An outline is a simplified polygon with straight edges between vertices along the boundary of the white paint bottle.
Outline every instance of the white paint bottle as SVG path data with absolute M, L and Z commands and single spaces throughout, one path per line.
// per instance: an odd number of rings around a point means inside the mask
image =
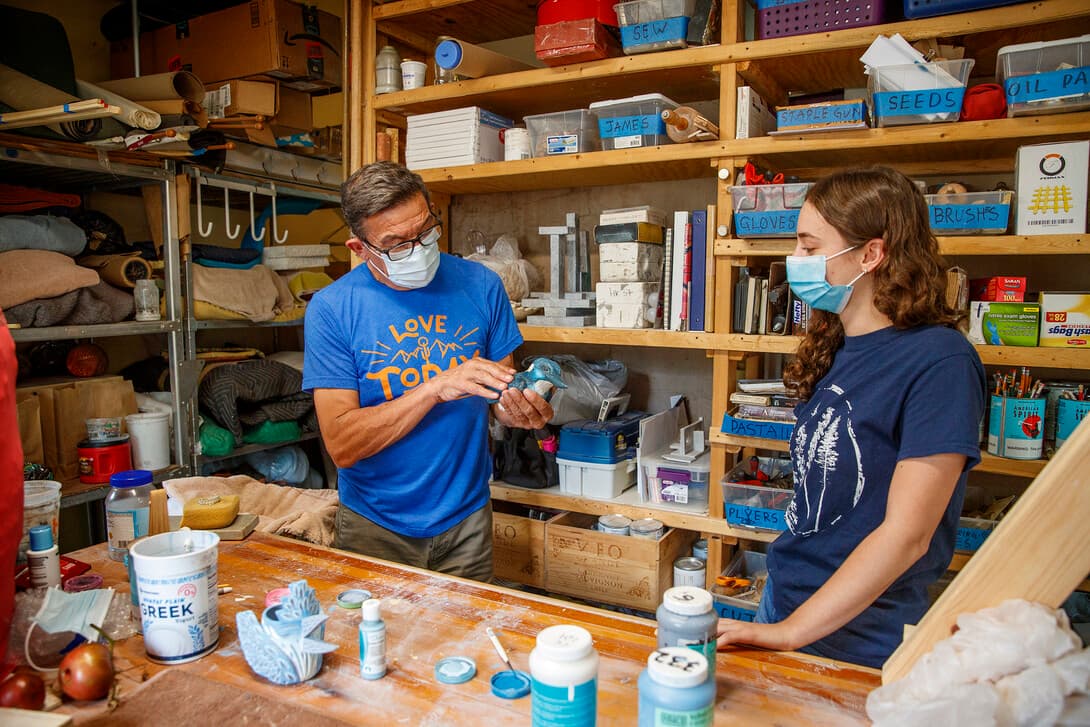
M 380 613 L 381 600 L 369 599 L 362 604 L 362 615 L 363 619 L 359 627 L 360 672 L 363 678 L 372 680 L 382 678 L 386 673 L 386 628 Z
M 597 676 L 599 657 L 593 646 L 591 634 L 582 627 L 571 625 L 550 626 L 539 633 L 529 659 L 532 704 L 531 709 L 532 727 L 593 727 L 596 723 L 597 699 Z
M 53 543 L 52 528 L 48 525 L 39 525 L 31 528 L 29 532 L 30 546 L 27 552 L 27 559 L 32 587 L 48 587 L 61 585 L 58 547 Z

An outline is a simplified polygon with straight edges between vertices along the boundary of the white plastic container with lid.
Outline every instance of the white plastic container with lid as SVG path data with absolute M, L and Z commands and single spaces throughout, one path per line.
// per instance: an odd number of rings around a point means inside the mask
M 648 657 L 647 668 L 639 675 L 638 727 L 658 727 L 662 725 L 683 725 L 687 727 L 709 727 L 713 724 L 716 689 L 715 679 L 708 679 L 708 664 L 703 655 L 685 648 L 675 647 L 665 647 L 657 650 Z
M 146 470 L 128 470 L 110 475 L 110 490 L 105 499 L 105 509 L 109 557 L 114 560 L 123 561 L 130 545 L 133 541 L 148 534 L 150 504 L 153 476 L 151 472 Z
M 550 626 L 539 633 L 529 659 L 531 678 L 531 715 L 533 727 L 589 727 L 596 724 L 598 655 L 593 646 L 592 637 L 586 629 L 573 625 Z
M 709 672 L 714 674 L 715 668 L 718 615 L 715 611 L 711 594 L 702 588 L 691 586 L 677 586 L 664 591 L 662 603 L 656 611 L 656 618 L 658 622 L 657 647 L 682 647 L 691 649 L 703 655 L 707 661 Z
M 390 45 L 385 45 L 376 56 L 376 83 L 375 94 L 383 94 L 402 90 L 402 77 L 400 65 L 401 59 L 396 49 Z

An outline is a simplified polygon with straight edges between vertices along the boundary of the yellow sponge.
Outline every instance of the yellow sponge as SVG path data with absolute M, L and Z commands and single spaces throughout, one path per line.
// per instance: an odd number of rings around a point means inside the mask
M 233 523 L 239 512 L 239 495 L 213 495 L 209 496 L 191 499 L 184 504 L 182 520 L 179 526 L 203 530 L 207 530 L 225 527 Z

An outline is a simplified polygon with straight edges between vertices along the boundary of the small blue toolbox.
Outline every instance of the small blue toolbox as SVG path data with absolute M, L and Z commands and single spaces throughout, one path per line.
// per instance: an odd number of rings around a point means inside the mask
M 594 420 L 579 420 L 564 425 L 561 429 L 557 457 L 562 459 L 603 464 L 612 464 L 635 456 L 635 450 L 638 440 L 640 420 L 648 416 L 643 412 L 630 411 L 602 422 Z

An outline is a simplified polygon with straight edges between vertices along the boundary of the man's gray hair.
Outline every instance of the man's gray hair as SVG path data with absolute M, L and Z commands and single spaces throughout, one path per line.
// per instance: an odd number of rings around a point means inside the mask
M 341 186 L 341 204 L 345 219 L 352 233 L 358 238 L 363 239 L 363 222 L 368 218 L 390 208 L 407 201 L 417 194 L 421 194 L 430 208 L 430 195 L 420 175 L 396 163 L 385 161 L 379 161 L 364 166 L 354 172 Z

